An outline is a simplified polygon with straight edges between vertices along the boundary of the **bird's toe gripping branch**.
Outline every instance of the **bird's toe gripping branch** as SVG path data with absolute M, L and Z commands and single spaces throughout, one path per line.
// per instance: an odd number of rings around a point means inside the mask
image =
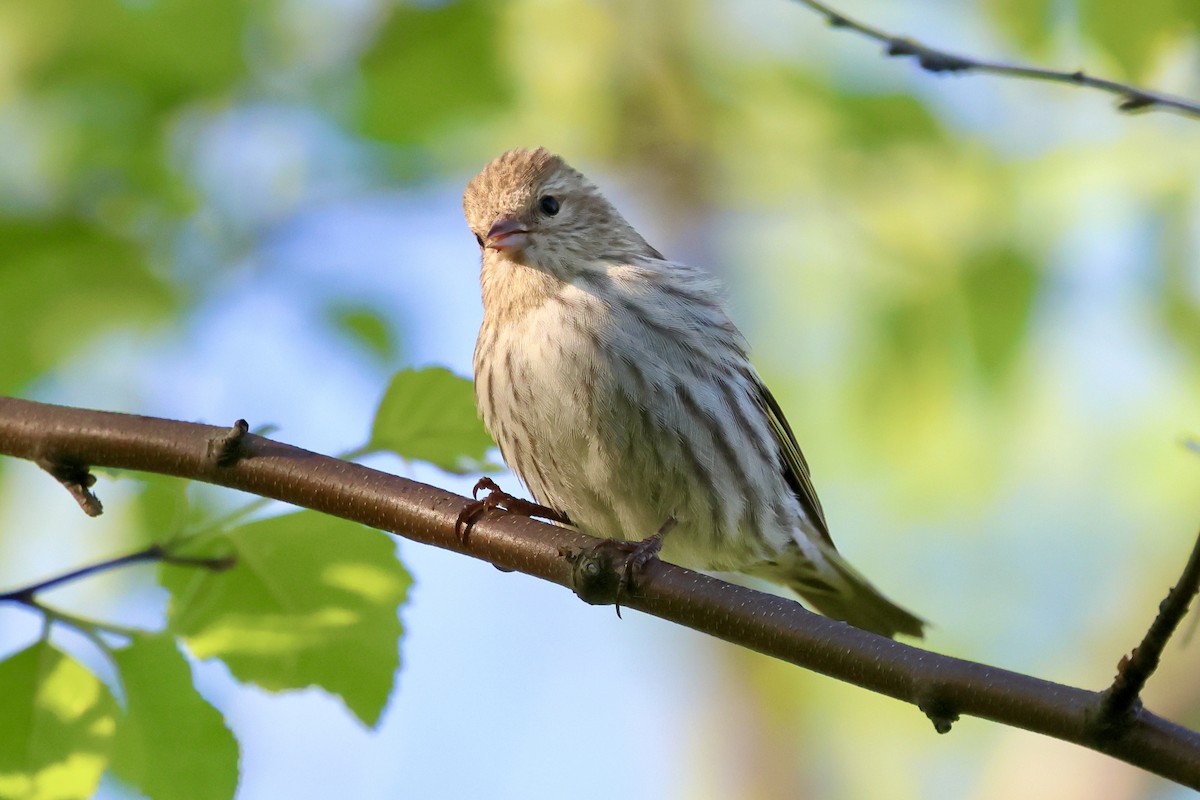
M 573 590 L 585 602 L 595 605 L 613 604 L 620 618 L 622 599 L 636 592 L 647 578 L 647 569 L 657 558 L 666 535 L 676 524 L 675 518 L 669 518 L 655 534 L 643 540 L 634 542 L 606 539 L 585 550 L 560 553 L 573 564 Z
M 496 482 L 484 476 L 478 480 L 472 491 L 472 496 L 475 500 L 461 511 L 456 521 L 455 530 L 461 542 L 466 543 L 472 527 L 488 510 L 498 508 L 519 515 L 544 519 L 568 525 L 572 524 L 568 516 L 549 507 L 516 497 L 502 490 Z M 486 490 L 487 494 L 480 499 L 479 493 Z

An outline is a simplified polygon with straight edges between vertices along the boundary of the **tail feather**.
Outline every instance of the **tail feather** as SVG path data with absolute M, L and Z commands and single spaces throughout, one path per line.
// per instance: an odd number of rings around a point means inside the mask
M 769 569 L 755 570 L 761 576 L 786 585 L 824 615 L 890 638 L 900 634 L 922 638 L 926 622 L 892 602 L 877 590 L 833 549 L 822 547 L 823 564 L 819 567 L 796 552 L 796 558 L 771 564 Z

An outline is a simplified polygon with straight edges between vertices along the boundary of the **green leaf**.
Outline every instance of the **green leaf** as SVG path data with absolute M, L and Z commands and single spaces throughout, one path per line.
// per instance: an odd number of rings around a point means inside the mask
M 193 512 L 188 501 L 188 481 L 171 476 L 140 473 L 136 476 L 141 485 L 137 507 L 142 523 L 137 541 L 148 545 L 153 542 L 164 542 L 182 534 Z
M 118 705 L 104 684 L 77 661 L 45 641 L 41 641 L 0 663 L 0 797 L 27 800 L 63 800 L 91 797 L 104 770 L 112 744 Z
M 1193 34 L 1200 29 L 1200 6 L 1192 0 L 1174 0 L 1174 10 L 1176 17 L 1188 26 Z
M 1000 29 L 1011 38 L 1027 53 L 1041 54 L 1048 43 L 1049 37 L 1052 32 L 1052 13 L 1054 5 L 1051 0 L 985 0 L 984 7 L 991 19 L 995 21 Z
M 39 223 L 0 220 L 0 352 L 0 394 L 13 392 L 106 330 L 143 325 L 163 318 L 174 304 L 165 284 L 149 272 L 140 247 L 93 227 L 69 220 Z
M 1135 4 L 1111 0 L 1081 0 L 1078 11 L 1079 23 L 1083 33 L 1102 47 L 1118 62 L 1125 74 L 1135 79 L 1142 77 L 1160 48 L 1174 43 L 1186 32 L 1195 33 L 1197 20 L 1194 3 L 1183 3 L 1176 0 L 1143 0 Z
M 232 0 L 155 0 L 133 3 L 120 0 L 94 0 L 81 4 L 67 0 L 39 0 L 36 7 L 23 3 L 30 10 L 24 22 L 29 33 L 38 37 L 42 46 L 35 50 L 37 57 L 27 69 L 31 86 L 117 86 L 158 106 L 169 106 L 196 94 L 228 89 L 245 71 L 243 31 L 248 14 L 247 4 Z
M 396 353 L 396 344 L 392 329 L 386 317 L 372 309 L 359 306 L 335 304 L 325 309 L 329 320 L 339 331 L 350 336 L 355 342 L 364 346 L 372 355 L 385 362 L 393 361 Z
M 246 72 L 244 35 L 250 4 L 232 0 L 140 0 L 134 3 L 123 0 L 39 0 L 35 3 L 0 0 L 0 30 L 5 31 L 6 50 L 16 54 L 11 67 L 31 105 L 49 125 L 40 135 L 51 144 L 44 149 L 53 159 L 50 169 L 63 183 L 55 186 L 67 206 L 94 208 L 109 217 L 119 216 L 129 225 L 147 226 L 143 199 L 180 212 L 193 202 L 190 190 L 171 169 L 166 138 L 180 108 L 201 99 L 227 96 Z
M 1194 369 L 1200 366 L 1200 303 L 1193 288 L 1193 271 L 1197 253 L 1193 242 L 1191 204 L 1185 194 L 1178 194 L 1167 198 L 1158 204 L 1157 216 L 1162 222 L 1152 235 L 1160 243 L 1159 252 L 1147 260 L 1154 271 L 1154 278 L 1149 282 L 1155 291 L 1155 307 L 1160 317 L 1160 323 L 1179 345 L 1180 352 L 1187 355 Z
M 183 637 L 196 657 L 221 659 L 238 680 L 276 691 L 318 686 L 338 696 L 366 724 L 375 726 L 390 694 L 399 662 L 398 643 L 403 630 L 396 611 L 405 600 L 411 578 L 395 556 L 393 541 L 386 535 L 347 521 L 307 510 L 248 524 L 205 541 L 195 552 L 209 554 L 237 553 L 236 567 L 224 572 L 168 565 L 160 567 L 160 581 L 171 593 L 168 628 Z
M 397 6 L 363 63 L 366 105 L 363 111 L 363 130 L 370 136 L 407 143 L 429 142 L 458 123 L 479 121 L 486 112 L 503 107 L 511 95 L 497 51 L 498 10 L 495 4 L 484 0 L 460 0 L 435 5 L 408 3 Z
M 471 380 L 457 376 L 443 368 L 403 369 L 394 376 L 377 410 L 368 448 L 374 450 L 388 450 L 408 459 L 427 461 L 445 470 L 459 474 L 492 469 L 483 460 L 487 452 L 494 444 L 477 416 Z
M 902 95 L 837 95 L 830 93 L 829 103 L 839 111 L 839 120 L 845 131 L 845 141 L 866 149 L 909 144 L 915 141 L 945 141 L 944 131 L 926 105 L 911 97 Z
M 190 667 L 170 635 L 137 636 L 130 645 L 114 654 L 126 697 L 126 710 L 118 725 L 111 767 L 115 775 L 153 800 L 172 800 L 232 798 L 238 783 L 238 745 L 219 712 L 206 702 L 194 688 Z
M 1021 352 L 1026 336 L 1039 283 L 1039 277 L 1035 264 L 1026 254 L 1007 247 L 1001 247 L 974 258 L 963 276 L 962 285 L 967 313 L 968 328 L 977 362 L 985 378 L 994 386 L 1007 376 L 1017 354 Z

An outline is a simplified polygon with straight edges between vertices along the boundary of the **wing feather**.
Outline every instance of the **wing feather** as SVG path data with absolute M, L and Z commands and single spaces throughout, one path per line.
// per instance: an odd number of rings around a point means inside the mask
M 810 520 L 827 544 L 834 547 L 821 505 L 811 480 L 809 468 L 793 432 L 776 399 L 756 374 L 755 381 L 763 407 L 767 415 L 771 429 L 783 457 L 783 476 L 797 497 Z

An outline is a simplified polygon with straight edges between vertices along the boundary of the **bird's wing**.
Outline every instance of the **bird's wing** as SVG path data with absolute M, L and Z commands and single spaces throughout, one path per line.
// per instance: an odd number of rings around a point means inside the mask
M 809 469 L 795 436 L 778 403 L 756 374 L 755 381 L 760 398 L 776 441 L 783 456 L 783 471 L 785 479 L 799 500 L 809 519 L 825 541 L 833 548 L 833 542 L 829 533 L 821 505 L 811 481 Z
M 809 468 L 792 430 L 777 401 L 752 367 L 749 372 L 761 406 L 767 417 L 776 442 L 783 457 L 783 473 L 785 480 L 800 502 L 808 518 L 823 540 L 836 551 L 824 515 L 821 505 L 811 481 Z M 640 255 L 670 263 L 656 250 L 646 243 L 648 253 Z M 674 263 L 672 267 L 688 269 Z

